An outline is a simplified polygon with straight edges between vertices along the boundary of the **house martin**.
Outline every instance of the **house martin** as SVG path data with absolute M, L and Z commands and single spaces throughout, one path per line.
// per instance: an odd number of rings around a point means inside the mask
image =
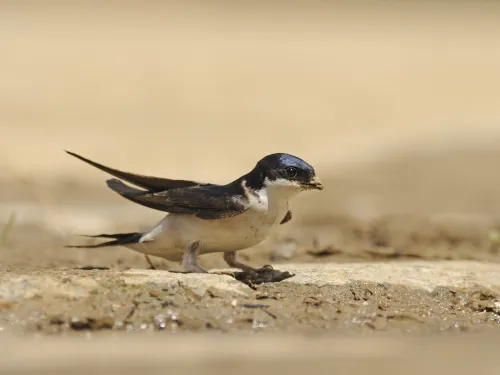
M 237 251 L 251 247 L 265 240 L 278 226 L 291 220 L 292 214 L 289 208 L 289 200 L 304 190 L 322 190 L 323 186 L 313 167 L 302 159 L 285 153 L 277 153 L 269 155 L 260 160 L 250 172 L 225 185 L 220 185 L 184 180 L 177 180 L 147 176 L 125 172 L 99 164 L 74 153 L 65 151 L 69 154 L 117 178 L 107 180 L 108 187 L 128 200 L 150 208 L 168 213 L 156 226 L 144 232 L 93 235 L 89 237 L 107 238 L 112 240 L 100 244 L 85 246 L 68 246 L 82 248 L 96 248 L 114 246 L 123 246 L 147 255 L 152 255 L 179 262 L 187 272 L 206 273 L 197 263 L 198 256 L 206 253 L 223 252 L 224 259 L 229 266 L 250 273 L 272 269 L 268 265 L 257 270 L 240 262 L 237 257 Z M 128 186 L 124 181 L 138 187 Z

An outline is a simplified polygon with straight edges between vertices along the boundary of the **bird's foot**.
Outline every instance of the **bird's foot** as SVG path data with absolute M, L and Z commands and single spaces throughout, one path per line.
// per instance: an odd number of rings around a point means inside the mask
M 231 267 L 240 269 L 242 271 L 233 273 L 233 277 L 237 280 L 242 282 L 250 286 L 258 284 L 267 283 L 278 282 L 294 276 L 294 275 L 288 272 L 283 272 L 278 270 L 274 270 L 272 266 L 266 265 L 258 269 L 249 266 L 238 261 L 235 251 L 224 252 L 224 258 L 227 264 Z
M 265 283 L 273 283 L 282 281 L 289 278 L 293 277 L 294 275 L 287 271 L 283 271 L 275 270 L 271 265 L 266 265 L 262 267 L 257 269 L 246 269 L 240 272 L 235 272 L 234 277 L 235 279 L 244 283 L 251 286 L 260 284 Z
M 208 271 L 195 264 L 192 264 L 188 265 L 184 265 L 184 269 L 188 272 L 185 273 L 199 273 L 204 274 L 208 273 Z
M 234 278 L 236 278 L 235 273 L 230 271 L 217 271 L 215 272 L 211 272 L 212 274 L 221 275 L 230 276 Z
M 200 248 L 200 241 L 197 241 L 190 244 L 187 248 L 183 256 L 181 264 L 184 269 L 189 273 L 207 273 L 209 272 L 197 265 L 197 258 Z

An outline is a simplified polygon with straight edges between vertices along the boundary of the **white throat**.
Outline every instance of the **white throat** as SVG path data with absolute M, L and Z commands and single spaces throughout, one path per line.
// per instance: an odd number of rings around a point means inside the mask
M 264 182 L 264 189 L 267 193 L 268 199 L 270 205 L 279 204 L 283 202 L 287 202 L 301 191 L 301 187 L 297 184 L 284 179 L 280 179 L 273 181 L 269 181 L 267 178 Z
M 264 212 L 268 215 L 272 216 L 277 215 L 282 215 L 283 211 L 286 213 L 288 209 L 288 203 L 291 198 L 298 194 L 301 190 L 300 186 L 287 180 L 280 180 L 270 181 L 265 179 L 263 188 L 257 191 L 253 192 L 248 189 L 244 182 L 243 187 L 249 200 L 250 206 L 253 210 Z

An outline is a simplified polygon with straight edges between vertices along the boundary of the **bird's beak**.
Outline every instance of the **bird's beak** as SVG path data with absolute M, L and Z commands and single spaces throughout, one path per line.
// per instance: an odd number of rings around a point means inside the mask
M 312 180 L 309 181 L 308 186 L 310 189 L 323 190 L 323 185 L 319 177 L 315 176 Z

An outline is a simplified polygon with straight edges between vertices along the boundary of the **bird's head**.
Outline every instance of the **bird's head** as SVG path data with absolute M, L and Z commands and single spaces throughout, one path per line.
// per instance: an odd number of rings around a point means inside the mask
M 309 164 L 303 160 L 293 155 L 282 153 L 275 153 L 265 157 L 258 162 L 252 173 L 259 174 L 265 186 L 270 187 L 276 187 L 289 188 L 299 190 L 322 190 L 323 186 L 321 180 L 316 176 L 314 168 Z

